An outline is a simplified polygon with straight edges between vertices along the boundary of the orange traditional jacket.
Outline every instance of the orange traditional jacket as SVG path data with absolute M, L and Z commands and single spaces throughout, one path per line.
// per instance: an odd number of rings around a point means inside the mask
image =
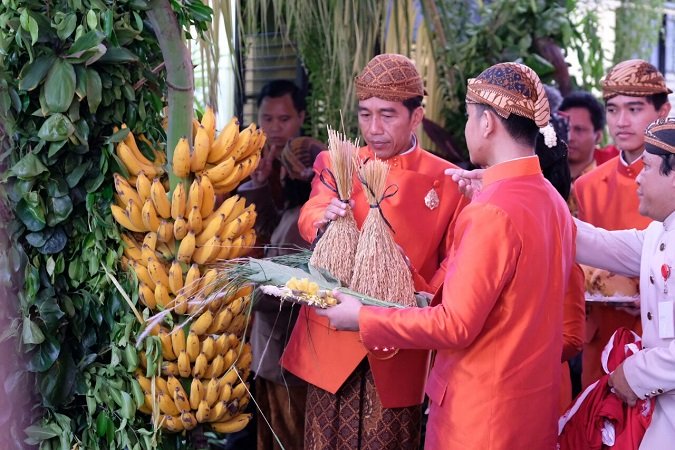
M 459 193 L 457 186 L 448 176 L 444 175 L 444 170 L 455 166 L 416 146 L 412 151 L 387 159 L 390 169 L 387 183 L 398 186 L 397 194 L 381 203 L 382 212 L 392 226 L 396 243 L 401 246 L 413 265 L 416 289 L 434 292 L 442 282 L 445 270 L 440 268 L 452 241 L 455 219 L 467 202 Z M 299 377 L 331 393 L 335 393 L 367 354 L 382 405 L 387 408 L 411 406 L 422 403 L 424 395 L 424 384 L 428 370 L 430 353 L 425 350 L 412 350 L 400 351 L 396 355 L 368 353 L 356 332 L 342 332 L 330 327 L 327 319 L 317 316 L 311 308 L 303 307 L 281 361 L 284 367 Z M 310 199 L 303 207 L 299 221 L 300 232 L 307 241 L 314 241 L 317 231 L 314 223 L 322 218 L 326 207 L 335 194 L 314 176 Z M 362 225 L 370 209 L 361 184 L 355 178 L 352 197 L 355 203 L 353 213 L 358 226 Z M 328 152 L 322 152 L 317 159 L 313 168 L 318 175 L 329 166 Z M 432 209 L 425 205 L 425 197 L 433 188 L 436 192 L 440 201 L 438 207 Z M 360 158 L 375 157 L 368 147 L 360 149 Z
M 426 449 L 554 449 L 556 444 L 561 363 L 563 298 L 573 269 L 575 248 L 575 227 L 564 200 L 543 177 L 536 157 L 512 160 L 489 168 L 484 173 L 482 190 L 459 215 L 442 293 L 437 294 L 438 303 L 429 308 L 394 310 L 363 306 L 359 318 L 360 334 L 366 348 L 438 349 L 426 388 L 431 406 L 426 435 Z
M 621 161 L 621 156 L 617 156 L 577 179 L 574 186 L 574 192 L 578 206 L 578 219 L 608 230 L 637 229 L 645 229 L 652 220 L 639 214 L 639 202 L 635 179 L 644 166 L 640 158 L 626 167 Z M 602 351 L 615 330 L 620 327 L 625 327 L 641 334 L 640 317 L 635 317 L 609 306 L 589 305 L 587 318 L 586 343 L 583 360 L 582 384 L 584 388 L 605 374 L 600 362 Z

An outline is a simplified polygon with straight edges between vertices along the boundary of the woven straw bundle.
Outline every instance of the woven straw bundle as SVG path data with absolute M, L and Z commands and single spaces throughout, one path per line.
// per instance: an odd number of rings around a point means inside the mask
M 371 207 L 362 228 L 358 243 L 353 274 L 350 288 L 358 292 L 384 300 L 410 306 L 415 306 L 414 287 L 411 274 L 397 245 L 394 240 L 387 222 L 380 208 L 380 204 L 386 197 L 394 194 L 387 194 L 386 180 L 389 168 L 387 164 L 380 160 L 370 160 L 360 167 L 359 173 L 366 195 Z
M 324 233 L 315 246 L 310 262 L 313 266 L 327 270 L 347 287 L 352 277 L 357 244 L 359 239 L 359 231 L 351 209 L 349 207 L 346 215 L 331 222 Z M 358 149 L 357 144 L 350 141 L 342 134 L 337 132 L 329 127 L 328 132 L 329 139 L 328 146 L 331 165 L 331 171 L 321 175 L 325 181 L 326 176 L 332 176 L 339 199 L 348 203 L 352 193 L 353 178 L 357 165 Z

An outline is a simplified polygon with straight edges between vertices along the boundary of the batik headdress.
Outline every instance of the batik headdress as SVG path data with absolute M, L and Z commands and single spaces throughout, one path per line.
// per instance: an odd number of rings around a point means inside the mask
M 513 114 L 533 120 L 544 136 L 546 145 L 552 148 L 556 143 L 555 130 L 549 125 L 550 109 L 548 101 L 543 85 L 535 72 L 527 66 L 511 62 L 497 64 L 485 70 L 477 77 L 468 80 L 466 98 L 468 102 L 484 104 L 491 107 L 502 117 L 506 119 Z
M 411 60 L 403 55 L 395 54 L 381 54 L 371 59 L 360 74 L 355 78 L 356 94 L 359 101 L 374 97 L 389 101 L 400 102 L 416 97 L 426 95 L 422 78 Z
M 649 125 L 645 132 L 645 151 L 652 154 L 661 155 L 675 154 L 675 118 L 671 117 L 659 119 Z
M 607 100 L 618 95 L 623 95 L 637 97 L 643 97 L 655 94 L 666 93 L 673 93 L 666 85 L 663 75 L 651 64 L 643 60 L 637 59 L 633 59 L 619 63 L 610 70 L 602 82 L 603 98 Z

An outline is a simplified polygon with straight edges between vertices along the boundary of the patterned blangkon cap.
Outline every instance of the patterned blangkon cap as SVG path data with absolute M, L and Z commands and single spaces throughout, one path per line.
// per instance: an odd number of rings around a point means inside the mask
M 640 59 L 633 59 L 624 61 L 614 66 L 607 74 L 602 82 L 603 98 L 607 100 L 619 95 L 623 95 L 637 97 L 643 97 L 655 94 L 666 93 L 673 93 L 666 85 L 664 77 L 652 64 Z
M 539 128 L 548 126 L 550 115 L 550 110 L 548 100 L 542 84 L 536 73 L 530 67 L 517 63 L 508 62 L 494 65 L 484 71 L 477 77 L 468 80 L 466 98 L 468 102 L 480 103 L 490 106 L 502 117 L 506 119 L 512 114 L 518 115 L 533 120 Z
M 675 118 L 672 117 L 659 119 L 649 125 L 645 132 L 645 151 L 652 154 L 661 155 L 675 154 Z
M 403 55 L 395 54 L 381 54 L 372 58 L 359 75 L 355 78 L 356 94 L 359 101 L 374 97 L 389 101 L 400 102 L 416 97 L 426 95 L 422 78 L 412 61 Z

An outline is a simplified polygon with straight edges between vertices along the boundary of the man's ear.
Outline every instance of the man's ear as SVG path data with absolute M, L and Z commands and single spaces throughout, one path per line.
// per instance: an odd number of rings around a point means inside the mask
M 480 122 L 480 128 L 483 137 L 487 137 L 495 132 L 497 125 L 498 119 L 493 111 L 489 109 L 484 109 L 481 115 Z
M 597 145 L 601 142 L 603 134 L 602 130 L 599 130 L 594 132 L 595 134 L 595 144 Z
M 413 130 L 417 128 L 422 122 L 424 117 L 424 109 L 421 105 L 411 112 L 411 123 Z
M 666 118 L 670 112 L 672 106 L 670 102 L 667 101 L 667 102 L 662 105 L 660 109 L 659 107 L 658 114 L 659 118 Z

